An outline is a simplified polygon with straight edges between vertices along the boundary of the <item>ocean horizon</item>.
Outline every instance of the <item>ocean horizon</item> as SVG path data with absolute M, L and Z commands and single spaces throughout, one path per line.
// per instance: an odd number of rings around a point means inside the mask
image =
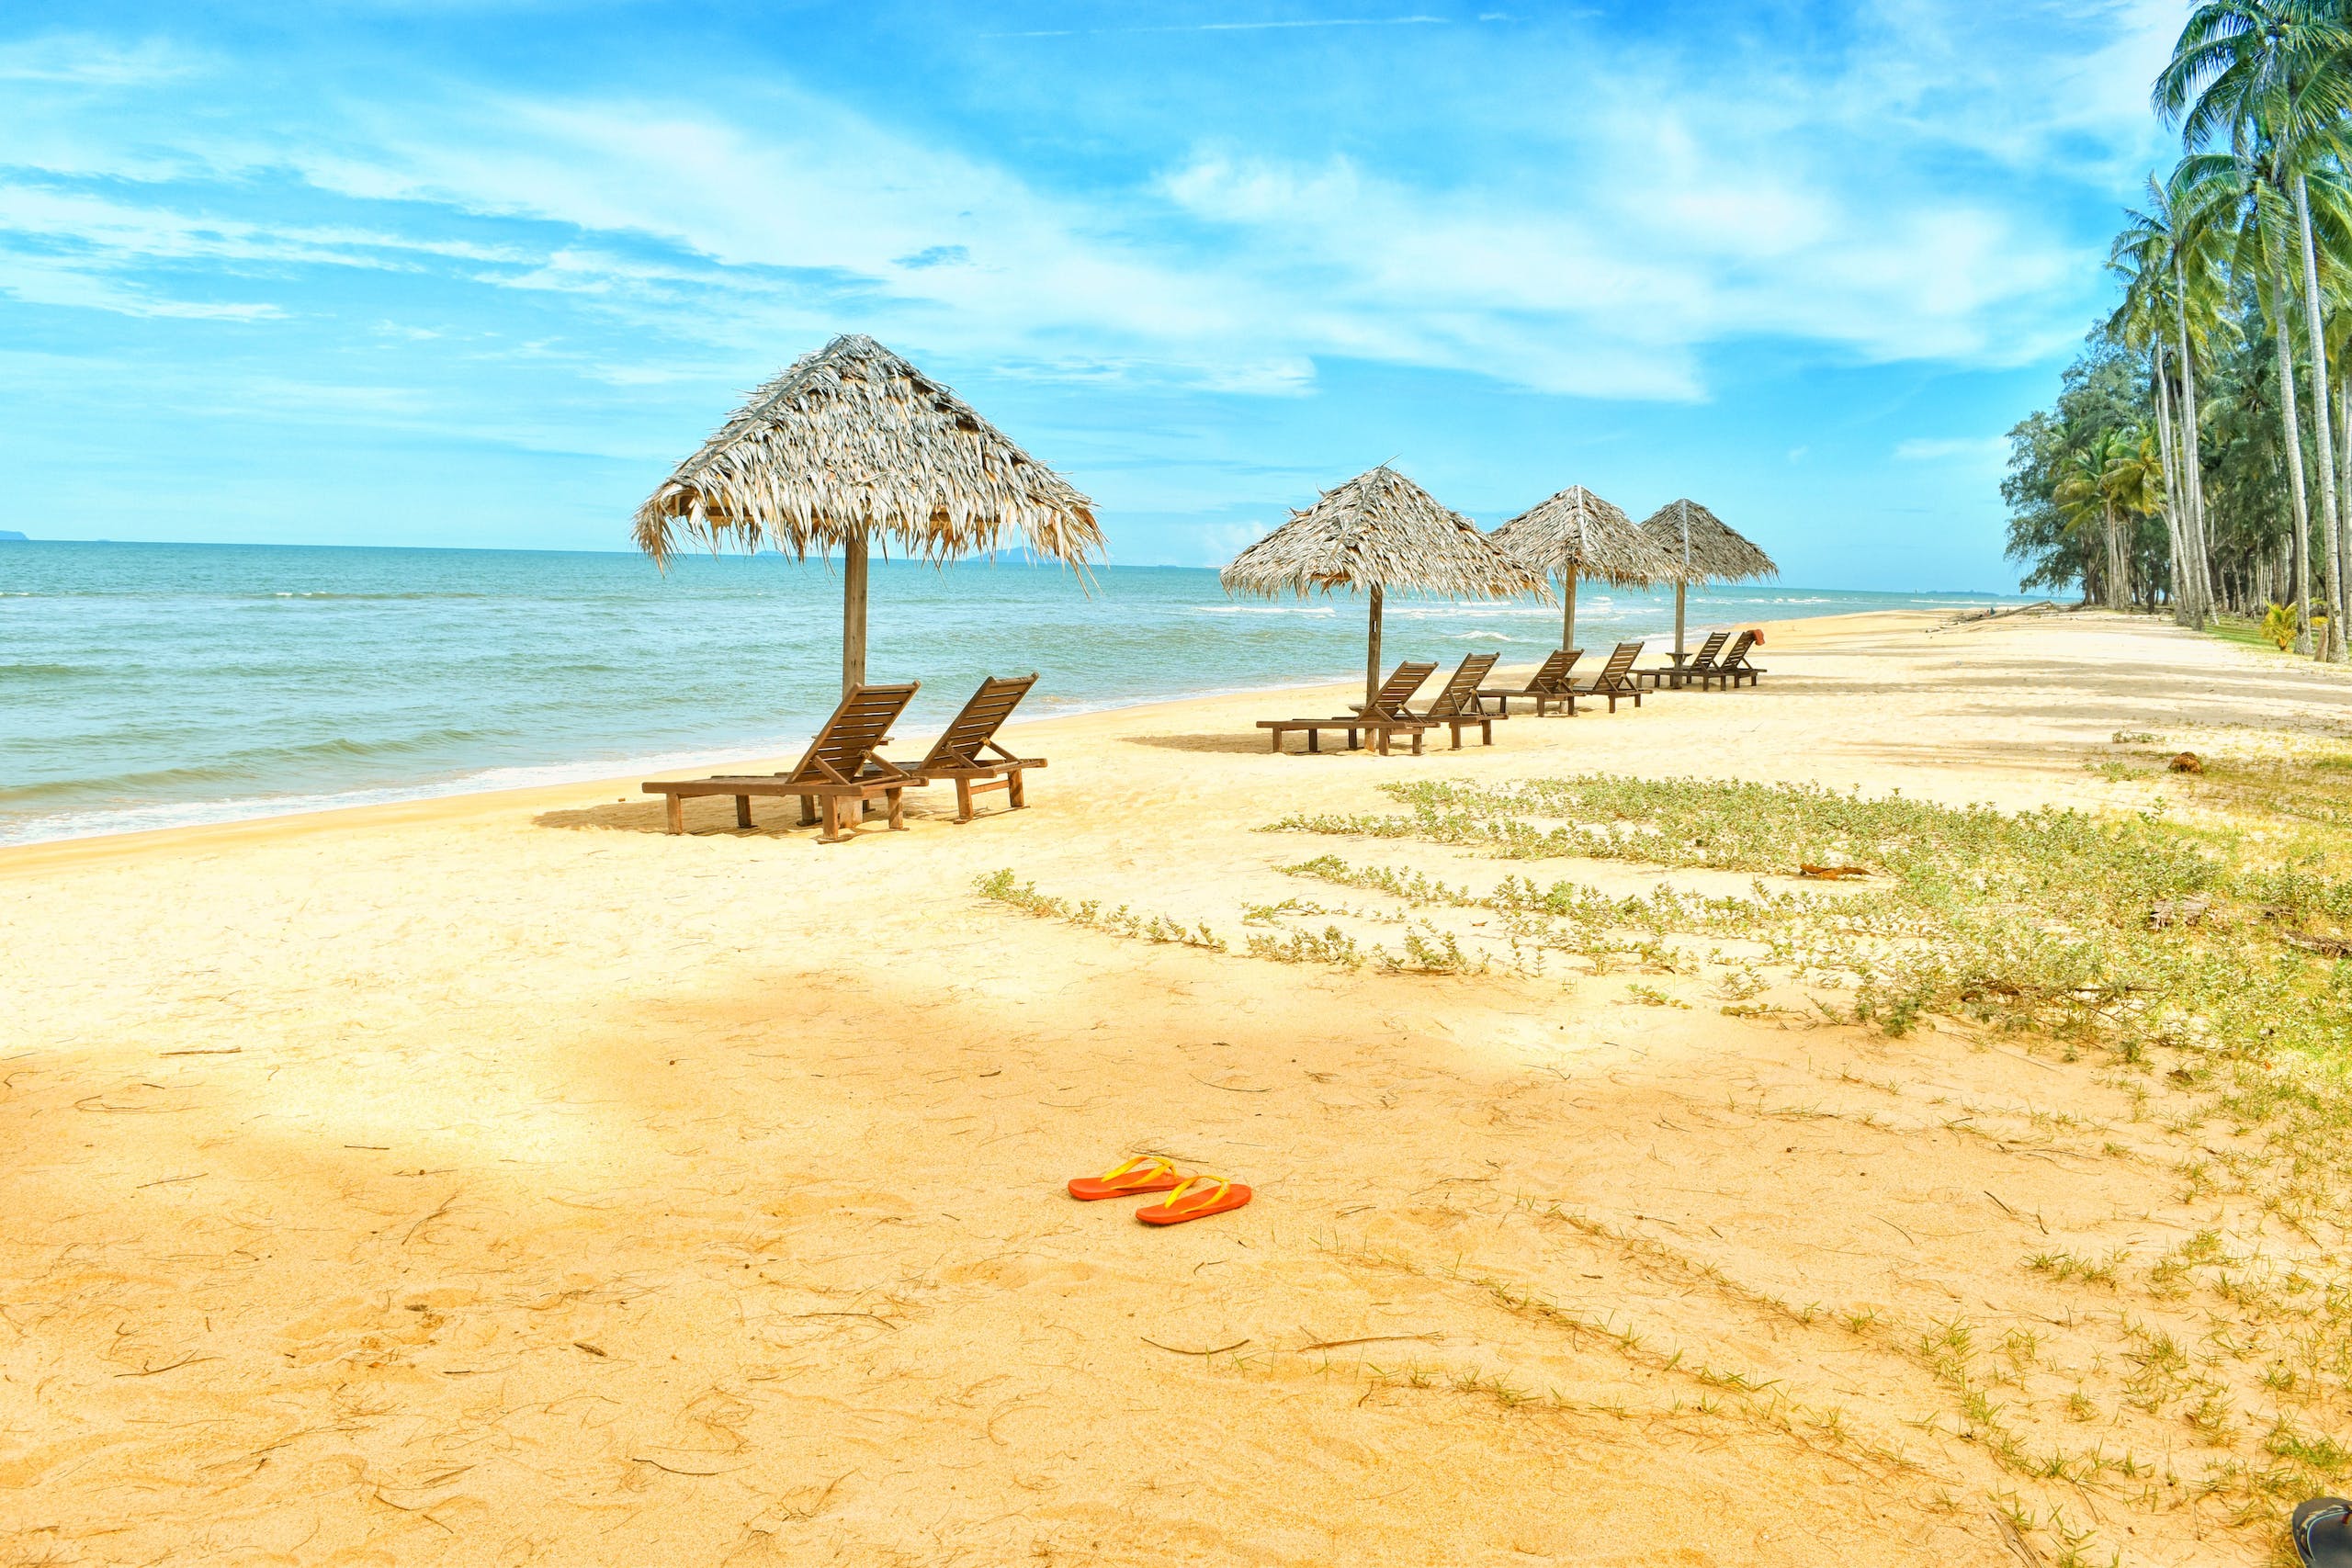
M 0 549 L 0 845 L 76 838 L 697 766 L 797 751 L 839 697 L 840 581 L 823 563 L 765 555 L 684 558 L 665 575 L 635 552 L 32 540 Z M 911 741 L 944 722 L 985 673 L 1040 673 L 1040 684 L 1017 717 L 1043 717 L 1189 696 L 1350 680 L 1363 668 L 1363 604 L 1349 598 L 1272 604 L 1227 598 L 1213 569 L 1110 565 L 1075 572 L 1002 560 L 929 566 L 877 559 L 870 589 L 868 671 L 923 682 L 902 735 Z M 1481 647 L 1529 663 L 1557 644 L 1559 609 L 1531 601 L 1470 604 L 1406 598 L 1388 604 L 1384 655 L 1453 660 Z M 2026 602 L 2020 596 L 1961 591 L 1895 593 L 1762 585 L 1692 593 L 1690 626 Z M 1578 598 L 1578 637 L 1587 648 L 1672 631 L 1672 594 L 1588 585 Z

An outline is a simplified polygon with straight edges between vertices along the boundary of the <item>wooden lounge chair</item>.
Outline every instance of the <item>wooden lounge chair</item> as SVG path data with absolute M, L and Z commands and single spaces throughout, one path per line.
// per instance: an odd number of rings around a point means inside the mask
M 1664 685 L 1679 688 L 1694 681 L 1705 686 L 1720 676 L 1715 660 L 1731 634 L 1719 629 L 1709 634 L 1696 654 L 1685 661 L 1662 667 L 1633 671 L 1636 682 L 1645 682 L 1652 691 Z
M 1758 634 L 1753 629 L 1741 631 L 1717 663 L 1717 669 L 1727 676 L 1734 689 L 1743 681 L 1755 685 L 1764 671 L 1749 662 L 1747 657 L 1758 639 Z
M 1612 715 L 1620 697 L 1630 697 L 1637 708 L 1641 705 L 1643 692 L 1633 674 L 1633 667 L 1644 646 L 1640 641 L 1618 644 L 1603 669 L 1589 682 L 1574 686 L 1577 695 L 1586 698 L 1606 698 Z
M 965 823 L 974 820 L 973 795 L 990 790 L 1004 790 L 1010 810 L 1025 807 L 1022 774 L 1026 769 L 1046 767 L 1046 760 L 1017 757 L 995 739 L 996 732 L 1040 677 L 1034 673 L 1021 678 L 988 677 L 922 761 L 900 770 L 925 783 L 952 780 L 956 789 L 958 810 L 955 822 Z
M 1479 684 L 1495 664 L 1499 655 L 1487 653 L 1466 655 L 1428 709 L 1415 714 L 1399 702 L 1389 716 L 1397 723 L 1433 728 L 1442 724 L 1451 729 L 1453 749 L 1461 749 L 1464 728 L 1476 726 L 1486 745 L 1492 745 L 1492 724 L 1506 715 L 1486 713 L 1479 702 Z
M 1736 685 L 1737 673 L 1729 667 L 1726 656 L 1717 640 L 1728 636 L 1727 632 L 1710 635 L 1709 648 L 1702 648 L 1701 655 L 1687 664 L 1678 672 L 1668 672 L 1668 682 L 1679 687 L 1695 682 L 1705 690 L 1719 683 L 1729 686 Z
M 818 822 L 822 807 L 820 842 L 842 842 L 868 799 L 885 798 L 892 830 L 904 830 L 901 791 L 928 782 L 874 755 L 919 688 L 919 682 L 854 686 L 818 733 L 798 765 L 788 773 L 762 775 L 720 775 L 704 779 L 645 783 L 642 791 L 667 796 L 667 827 L 670 833 L 684 832 L 683 806 L 687 797 L 727 795 L 735 798 L 737 827 L 752 827 L 749 800 L 755 795 L 800 796 L 803 825 Z
M 1477 694 L 1481 705 L 1492 702 L 1496 712 L 1508 715 L 1510 702 L 1514 699 L 1532 701 L 1540 716 L 1553 707 L 1562 707 L 1572 716 L 1577 712 L 1575 693 L 1568 683 L 1568 673 L 1581 655 L 1581 649 L 1560 649 L 1552 651 L 1521 688 L 1485 688 Z
M 1418 721 L 1386 716 L 1390 710 L 1398 709 L 1436 669 L 1434 661 L 1401 661 L 1379 689 L 1373 706 L 1382 711 L 1384 717 L 1367 717 L 1363 707 L 1351 716 L 1327 719 L 1261 720 L 1256 727 L 1269 730 L 1272 750 L 1282 751 L 1284 735 L 1295 731 L 1306 734 L 1307 752 L 1319 752 L 1319 733 L 1326 731 L 1344 731 L 1349 748 L 1357 746 L 1359 734 L 1366 736 L 1380 755 L 1388 755 L 1391 731 L 1407 733 L 1414 754 L 1422 752 L 1422 730 Z

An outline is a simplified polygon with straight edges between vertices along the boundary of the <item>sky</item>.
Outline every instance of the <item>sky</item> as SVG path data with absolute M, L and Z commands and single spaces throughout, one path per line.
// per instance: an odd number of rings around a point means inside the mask
M 1997 487 L 2009 425 L 2055 395 L 2058 373 L 2113 296 L 2101 265 L 2122 209 L 2169 151 L 2146 91 L 2187 7 L 2151 0 L 1332 0 L 622 3 L 13 3 L 0 11 L 0 525 L 41 537 L 624 549 L 631 511 L 760 381 L 839 332 L 867 332 L 920 365 L 1095 500 L 1114 562 L 1212 566 L 1351 474 L 1388 460 L 1486 526 L 1579 482 L 1638 516 L 1688 494 L 1766 547 L 1792 586 L 2008 591 Z

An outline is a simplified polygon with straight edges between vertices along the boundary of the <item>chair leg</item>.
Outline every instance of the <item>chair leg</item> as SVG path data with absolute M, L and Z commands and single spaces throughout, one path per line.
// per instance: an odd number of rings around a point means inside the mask
M 842 807 L 846 803 L 837 797 L 829 795 L 820 798 L 822 824 L 819 842 L 832 843 L 842 841 L 845 836 Z
M 815 824 L 819 820 L 815 796 L 803 795 L 798 797 L 800 805 L 800 825 L 807 826 Z
M 907 831 L 903 810 L 903 790 L 895 788 L 888 791 L 888 825 L 891 831 Z
M 955 820 L 959 823 L 967 823 L 974 819 L 970 780 L 959 777 L 955 780 L 958 808 Z
M 1008 773 L 1006 781 L 1009 808 L 1018 810 L 1025 807 L 1023 775 L 1024 770 L 1016 768 Z
M 1310 728 L 1306 732 L 1306 750 L 1311 753 L 1319 753 L 1319 731 Z
M 684 797 L 675 792 L 665 795 L 666 807 L 666 831 L 671 834 L 680 834 L 684 833 Z
M 750 796 L 740 795 L 734 796 L 737 828 L 743 829 L 749 829 L 753 826 L 751 808 Z

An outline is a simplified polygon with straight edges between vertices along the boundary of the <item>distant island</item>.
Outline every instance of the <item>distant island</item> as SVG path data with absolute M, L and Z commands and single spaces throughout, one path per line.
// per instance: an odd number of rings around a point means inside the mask
M 21 532 L 4 529 L 0 529 L 0 542 L 29 542 L 27 536 Z

